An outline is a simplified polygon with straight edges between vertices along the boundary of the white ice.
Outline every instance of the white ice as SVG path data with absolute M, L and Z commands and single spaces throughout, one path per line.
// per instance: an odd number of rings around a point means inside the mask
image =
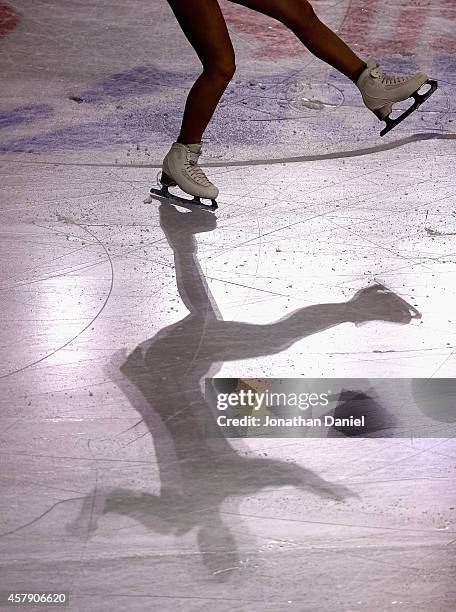
M 439 89 L 420 109 L 382 140 L 380 122 L 364 108 L 353 84 L 299 47 L 290 33 L 228 1 L 221 1 L 237 53 L 238 70 L 207 133 L 204 159 L 208 175 L 221 189 L 217 214 L 144 201 L 179 126 L 186 93 L 200 67 L 164 0 L 86 1 L 7 0 L 9 9 L 0 6 L 0 171 L 2 199 L 0 377 L 1 479 L 0 590 L 69 591 L 71 610 L 83 612 L 190 611 L 454 611 L 456 444 L 442 422 L 439 436 L 284 439 L 206 439 L 203 427 L 210 415 L 200 393 L 204 377 L 452 378 L 456 369 L 454 143 L 455 5 L 446 0 L 425 3 L 366 0 L 314 1 L 315 11 L 365 57 L 374 54 L 390 72 L 424 70 L 439 81 Z M 423 315 L 405 325 L 384 321 L 396 313 L 373 299 L 361 312 L 375 320 L 359 327 L 350 322 L 346 304 L 358 291 L 380 282 Z

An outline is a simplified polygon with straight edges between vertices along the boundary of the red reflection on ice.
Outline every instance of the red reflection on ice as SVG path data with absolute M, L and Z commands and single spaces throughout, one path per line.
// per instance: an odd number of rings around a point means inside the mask
M 4 5 L 0 5 L 0 37 L 5 35 L 16 27 L 19 22 L 19 16 L 15 13 L 13 9 Z

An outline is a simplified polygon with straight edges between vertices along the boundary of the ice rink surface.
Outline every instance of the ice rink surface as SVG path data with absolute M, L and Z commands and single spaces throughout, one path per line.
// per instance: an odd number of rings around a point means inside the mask
M 206 439 L 203 425 L 210 416 L 201 391 L 204 377 L 333 377 L 346 378 L 454 377 L 456 368 L 455 283 L 455 0 L 370 0 L 314 1 L 316 13 L 364 57 L 375 56 L 390 73 L 422 69 L 439 81 L 439 90 L 413 115 L 382 140 L 380 123 L 365 108 L 353 84 L 311 55 L 280 24 L 223 0 L 222 4 L 236 51 L 238 70 L 207 133 L 203 163 L 221 192 L 217 214 L 143 201 L 177 132 L 186 94 L 200 67 L 164 0 L 9 1 L 0 7 L 0 104 L 1 256 L 0 433 L 1 477 L 0 590 L 70 591 L 72 612 L 186 611 L 449 611 L 455 609 L 456 445 L 442 424 L 439 437 L 286 439 Z M 368 324 L 356 327 L 347 316 L 347 303 L 358 291 L 382 283 L 415 307 L 423 318 L 397 326 L 383 294 L 363 300 L 361 310 Z

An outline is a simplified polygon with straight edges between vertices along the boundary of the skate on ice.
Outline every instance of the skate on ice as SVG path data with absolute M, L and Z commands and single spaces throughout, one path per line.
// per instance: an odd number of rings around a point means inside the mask
M 198 160 L 201 154 L 202 147 L 201 143 L 187 145 L 175 142 L 164 159 L 160 179 L 161 188 L 151 188 L 150 194 L 169 199 L 179 204 L 196 205 L 207 209 L 214 210 L 218 208 L 216 200 L 219 192 L 217 187 L 208 179 L 204 172 L 198 164 Z M 168 188 L 176 186 L 193 197 L 193 199 L 178 196 L 170 192 Z M 210 200 L 210 204 L 205 204 L 200 198 Z M 151 196 L 145 202 L 151 202 Z
M 404 76 L 385 74 L 380 66 L 374 60 L 369 59 L 366 68 L 359 77 L 357 84 L 367 108 L 373 112 L 380 120 L 385 121 L 386 126 L 379 134 L 383 136 L 395 127 L 413 112 L 436 91 L 438 86 L 437 81 L 429 79 L 425 73 L 420 73 Z M 392 119 L 393 104 L 406 100 L 413 97 L 414 104 L 397 117 Z M 427 84 L 430 88 L 423 93 L 419 93 L 420 89 Z

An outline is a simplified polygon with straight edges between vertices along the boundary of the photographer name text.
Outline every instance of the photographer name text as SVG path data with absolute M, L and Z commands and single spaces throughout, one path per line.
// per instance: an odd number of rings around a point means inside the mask
M 229 417 L 226 415 L 219 415 L 217 418 L 217 423 L 219 427 L 275 427 L 279 428 L 284 427 L 365 427 L 365 415 L 358 418 L 353 417 L 343 418 L 337 418 L 330 415 L 326 415 L 322 418 L 307 418 L 300 415 L 285 418 L 266 416 L 262 417 L 251 415 L 247 415 L 240 417 Z

